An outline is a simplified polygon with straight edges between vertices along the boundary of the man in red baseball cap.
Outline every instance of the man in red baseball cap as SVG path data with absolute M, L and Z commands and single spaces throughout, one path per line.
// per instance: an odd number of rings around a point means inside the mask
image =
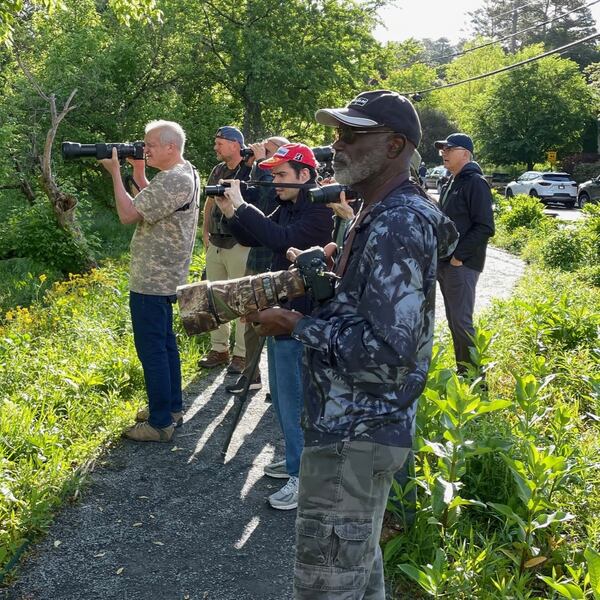
M 273 250 L 272 271 L 285 270 L 291 265 L 285 254 L 289 247 L 304 250 L 316 245 L 324 246 L 331 241 L 333 224 L 331 210 L 324 205 L 314 204 L 308 199 L 307 190 L 316 185 L 317 163 L 312 150 L 304 144 L 292 143 L 281 146 L 272 157 L 259 163 L 259 168 L 270 170 L 274 184 L 291 184 L 297 187 L 275 187 L 280 206 L 268 217 L 241 196 L 238 180 L 227 180 L 231 187 L 226 190 L 225 196 L 216 198 L 216 202 L 227 220 L 228 227 L 238 242 L 245 246 L 264 246 Z M 272 399 L 283 433 L 285 444 L 285 459 L 265 466 L 265 475 L 288 480 L 282 489 L 269 496 L 268 501 L 273 508 L 281 510 L 296 509 L 298 500 L 298 480 L 300 459 L 304 445 L 301 418 L 303 407 L 303 389 L 301 371 L 303 345 L 289 334 L 267 337 L 269 385 Z M 311 313 L 313 308 L 311 298 L 305 296 L 286 303 L 281 306 L 306 316 Z

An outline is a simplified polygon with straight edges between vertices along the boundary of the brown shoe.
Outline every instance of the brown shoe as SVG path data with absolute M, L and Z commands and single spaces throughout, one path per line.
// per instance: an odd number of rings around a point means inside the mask
M 198 362 L 198 366 L 204 368 L 212 368 L 223 365 L 227 364 L 229 360 L 229 351 L 219 352 L 212 350 Z
M 227 369 L 227 374 L 240 374 L 244 371 L 245 367 L 245 358 L 243 357 L 234 355 Z
M 147 422 L 140 422 L 125 431 L 124 436 L 132 440 L 142 442 L 169 442 L 171 439 L 175 428 L 173 424 L 164 428 L 156 428 L 152 426 Z
M 183 423 L 183 414 L 182 410 L 177 412 L 171 412 L 171 416 L 173 421 L 174 426 L 177 428 L 181 427 Z M 148 421 L 149 417 L 149 408 L 143 408 L 138 411 L 135 418 L 136 422 L 144 422 Z

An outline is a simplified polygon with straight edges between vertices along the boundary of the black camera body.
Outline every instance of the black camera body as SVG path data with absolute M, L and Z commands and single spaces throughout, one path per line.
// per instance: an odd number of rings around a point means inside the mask
M 334 154 L 333 148 L 330 146 L 322 146 L 320 147 L 316 147 L 312 148 L 313 153 L 317 162 L 320 163 L 329 163 L 333 160 Z
M 250 157 L 254 156 L 254 151 L 250 148 L 241 148 L 240 151 L 240 155 L 244 161 L 248 160 Z
M 61 147 L 62 155 L 64 159 L 72 159 L 88 157 L 95 158 L 99 160 L 112 158 L 112 149 L 116 147 L 118 157 L 121 161 L 127 158 L 132 158 L 136 160 L 144 160 L 144 148 L 145 146 L 143 141 L 138 141 L 131 143 L 106 143 L 86 144 L 64 141 Z
M 308 195 L 312 203 L 321 204 L 336 203 L 340 202 L 340 193 L 344 190 L 347 200 L 359 198 L 356 192 L 347 186 L 336 183 L 312 188 L 308 191 Z
M 306 288 L 317 302 L 322 302 L 333 297 L 335 289 L 335 276 L 327 271 L 327 266 L 323 249 L 319 247 L 314 247 L 301 252 L 297 257 L 294 263 L 303 279 Z

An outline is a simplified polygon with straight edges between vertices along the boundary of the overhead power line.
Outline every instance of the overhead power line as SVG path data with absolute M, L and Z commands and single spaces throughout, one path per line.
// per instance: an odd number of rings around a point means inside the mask
M 600 0 L 592 0 L 594 1 L 579 6 L 571 10 L 556 16 L 551 19 L 533 24 L 533 25 L 522 30 L 516 32 L 471 48 L 450 54 L 434 57 L 429 62 L 438 62 L 442 60 L 458 57 L 501 42 L 545 25 L 552 23 L 565 17 L 566 16 L 597 4 Z M 401 66 L 405 68 L 421 61 L 416 60 Z
M 496 14 L 493 15 L 493 18 L 497 18 L 510 14 L 514 13 L 515 11 L 519 11 L 527 7 L 538 3 L 538 0 L 533 0 L 533 1 L 511 9 L 502 13 Z
M 410 97 L 411 95 L 416 102 L 422 98 L 415 98 L 415 96 L 421 96 L 426 93 L 456 86 L 473 81 L 479 80 L 491 76 L 505 72 L 536 61 L 553 54 L 562 53 L 572 48 L 581 44 L 586 43 L 600 37 L 600 33 L 596 33 L 576 41 L 538 55 L 499 69 L 475 76 L 456 82 L 449 83 L 444 85 L 402 94 Z

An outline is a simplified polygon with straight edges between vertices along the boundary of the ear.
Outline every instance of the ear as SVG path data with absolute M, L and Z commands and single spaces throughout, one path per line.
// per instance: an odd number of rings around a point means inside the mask
M 309 169 L 305 168 L 302 168 L 299 174 L 299 175 L 298 179 L 302 182 L 300 183 L 305 183 L 309 181 L 310 179 L 310 173 Z
M 393 134 L 390 138 L 388 144 L 388 158 L 396 158 L 401 155 L 404 150 L 406 146 L 406 137 L 402 134 Z

